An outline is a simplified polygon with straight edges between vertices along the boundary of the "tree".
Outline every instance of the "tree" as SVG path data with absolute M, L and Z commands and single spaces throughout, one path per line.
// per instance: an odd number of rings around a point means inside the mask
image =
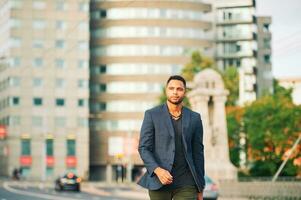
M 237 101 L 239 97 L 239 74 L 237 68 L 232 66 L 233 67 L 229 67 L 223 72 L 221 72 L 222 76 L 224 81 L 225 87 L 229 92 L 229 96 L 228 94 L 226 105 L 229 106 L 233 106 L 237 105 Z
M 207 57 L 201 55 L 199 51 L 194 51 L 191 56 L 191 58 L 190 62 L 186 64 L 183 68 L 181 72 L 181 75 L 188 81 L 192 81 L 194 77 L 194 75 L 203 70 L 207 68 L 210 68 L 215 70 L 221 75 L 223 79 L 225 84 L 225 88 L 229 90 L 230 94 L 226 103 L 226 105 L 236 105 L 236 104 L 238 97 L 239 81 L 238 72 L 236 67 L 231 67 L 227 68 L 224 72 L 220 71 L 214 64 L 214 62 L 211 58 Z M 161 96 L 160 97 L 160 103 L 162 103 L 166 101 L 165 93 L 163 89 Z M 185 105 L 190 106 L 189 102 L 187 98 L 185 98 L 184 101 Z
M 194 51 L 191 56 L 191 61 L 185 65 L 181 72 L 182 76 L 188 81 L 192 81 L 194 77 L 194 75 L 201 71 L 202 70 L 208 68 L 213 68 L 215 69 L 213 60 L 207 57 L 202 56 L 199 51 Z
M 289 90 L 276 86 L 274 96 L 266 96 L 254 102 L 246 107 L 243 118 L 244 130 L 247 134 L 247 148 L 248 158 L 250 165 L 250 174 L 254 176 L 270 176 L 274 175 L 284 159 L 284 155 L 289 151 L 301 132 L 301 106 L 296 106 L 292 103 Z M 297 165 L 294 165 L 294 159 L 300 159 L 301 147 L 300 144 L 296 151 L 292 156 L 280 175 L 285 176 L 294 176 L 298 174 Z
M 239 107 L 230 107 L 228 106 L 226 110 L 227 116 L 227 122 L 228 138 L 229 146 L 230 160 L 235 166 L 239 168 L 240 166 L 240 151 L 243 151 L 241 144 L 240 146 L 240 141 L 241 125 L 244 109 Z
M 214 64 L 213 60 L 207 57 L 202 56 L 199 51 L 194 51 L 191 56 L 191 61 L 185 65 L 181 72 L 181 75 L 184 77 L 187 82 L 193 80 L 195 74 L 206 68 L 211 68 L 216 69 L 213 64 Z M 165 91 L 163 87 L 162 92 L 159 98 L 159 103 L 162 103 L 166 102 L 167 99 L 165 95 Z M 190 105 L 189 101 L 187 97 L 185 97 L 183 101 L 184 105 L 188 107 L 190 107 Z M 187 89 L 187 91 L 188 93 L 189 89 Z

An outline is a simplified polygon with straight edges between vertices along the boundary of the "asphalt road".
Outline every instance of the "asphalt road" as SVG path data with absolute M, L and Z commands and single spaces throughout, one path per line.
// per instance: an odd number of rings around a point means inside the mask
M 7 182 L 3 182 L 5 183 L 1 183 L 0 190 L 0 200 L 46 200 L 44 199 L 53 200 L 126 200 L 124 199 L 130 200 L 129 198 L 117 197 L 110 194 L 110 195 L 106 194 L 102 195 L 103 194 L 97 194 L 97 195 L 85 192 L 76 192 L 68 191 L 58 192 L 56 191 L 52 188 L 34 187 L 27 185 L 22 186 L 18 185 L 17 186 Z

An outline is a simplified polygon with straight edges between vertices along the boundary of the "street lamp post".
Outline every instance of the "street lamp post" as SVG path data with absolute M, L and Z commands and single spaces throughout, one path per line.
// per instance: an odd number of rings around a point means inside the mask
M 294 144 L 292 148 L 289 152 L 285 159 L 282 163 L 281 165 L 274 176 L 272 180 L 272 182 L 275 182 L 279 175 L 282 170 L 290 157 L 294 150 L 297 146 L 301 139 L 301 134 L 299 134 L 299 136 L 295 143 Z

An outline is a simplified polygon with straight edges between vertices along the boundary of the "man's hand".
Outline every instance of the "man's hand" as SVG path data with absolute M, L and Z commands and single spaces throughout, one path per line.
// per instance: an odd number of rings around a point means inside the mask
M 202 192 L 198 192 L 197 195 L 197 200 L 203 200 L 203 193 Z
M 158 167 L 154 170 L 154 172 L 157 176 L 162 184 L 164 185 L 171 184 L 173 180 L 173 178 L 169 172 L 169 171 L 166 170 L 162 168 Z

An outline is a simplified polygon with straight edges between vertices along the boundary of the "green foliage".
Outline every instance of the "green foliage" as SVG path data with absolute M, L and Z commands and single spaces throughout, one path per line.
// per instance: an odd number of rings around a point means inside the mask
M 239 96 L 239 75 L 238 71 L 236 67 L 228 67 L 225 71 L 221 73 L 224 81 L 225 87 L 225 88 L 229 90 L 229 96 L 228 94 L 226 105 L 229 106 L 233 106 L 237 105 L 237 101 Z
M 247 152 L 248 176 L 273 176 L 276 172 L 285 158 L 285 154 L 291 148 L 301 132 L 301 107 L 293 104 L 292 101 L 291 94 L 292 90 L 283 88 L 275 81 L 275 85 L 274 94 L 269 96 L 265 96 L 255 101 L 244 108 L 232 107 L 228 107 L 227 112 L 227 119 L 230 153 L 230 159 L 235 166 L 239 166 L 239 151 L 244 150 Z M 299 168 L 293 161 L 301 157 L 301 143 L 290 158 L 279 176 L 294 176 L 301 174 L 300 166 Z M 243 148 L 239 144 L 240 130 L 246 134 L 247 145 Z M 245 176 L 246 173 L 239 174 Z
M 213 60 L 207 57 L 202 56 L 199 51 L 195 51 L 192 53 L 191 60 L 191 61 L 184 66 L 181 73 L 184 78 L 188 81 L 192 81 L 195 74 L 196 74 L 202 70 L 208 68 L 213 68 L 215 69 Z
M 273 96 L 266 96 L 254 102 L 245 108 L 245 113 L 243 118 L 244 126 L 244 130 L 247 134 L 248 148 L 248 159 L 252 165 L 251 164 L 250 174 L 254 176 L 262 175 L 269 176 L 274 175 L 284 159 L 283 156 L 287 150 L 289 150 L 297 139 L 301 131 L 301 108 L 292 104 L 291 99 L 286 95 L 290 92 L 281 89 L 281 93 L 277 93 Z M 284 169 L 282 175 L 296 175 L 296 167 L 291 164 L 287 164 Z M 297 158 L 297 154 L 293 156 L 288 160 L 292 163 L 295 158 Z M 298 150 L 300 154 L 300 149 Z
M 196 51 L 192 53 L 191 57 L 191 61 L 185 65 L 181 72 L 181 74 L 185 79 L 187 81 L 192 81 L 194 77 L 194 75 L 203 70 L 207 68 L 210 68 L 216 70 L 222 77 L 224 81 L 226 89 L 228 89 L 230 93 L 228 97 L 226 105 L 236 105 L 237 99 L 238 99 L 239 81 L 238 72 L 236 68 L 235 67 L 231 67 L 227 68 L 224 72 L 222 72 L 216 68 L 212 59 L 201 55 L 199 51 Z M 166 102 L 165 91 L 163 90 L 161 95 L 159 99 L 160 99 L 160 103 Z M 184 100 L 184 104 L 186 105 L 190 105 L 188 100 L 186 97 Z
M 240 130 L 240 121 L 237 119 L 236 114 L 237 116 L 237 111 L 233 111 L 227 115 L 227 121 L 228 135 L 230 154 L 230 159 L 233 164 L 237 167 L 239 167 L 240 158 L 239 157 L 239 153 L 241 150 L 240 143 L 239 145 L 240 136 L 239 138 Z
M 277 98 L 286 99 L 288 101 L 292 102 L 292 93 L 293 89 L 292 88 L 288 89 L 285 88 L 279 85 L 278 81 L 275 78 L 273 81 L 274 93 L 274 97 Z

